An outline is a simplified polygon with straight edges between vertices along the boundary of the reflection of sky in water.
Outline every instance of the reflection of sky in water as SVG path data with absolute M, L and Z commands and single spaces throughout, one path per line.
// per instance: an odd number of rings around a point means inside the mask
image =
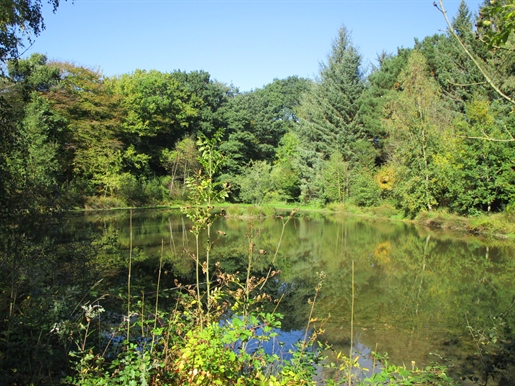
M 252 352 L 261 347 L 270 355 L 275 354 L 282 360 L 289 361 L 292 357 L 292 352 L 298 350 L 298 344 L 305 339 L 305 330 L 295 330 L 286 332 L 279 329 L 272 329 L 277 335 L 262 343 L 256 339 L 248 341 L 247 352 Z M 372 350 L 368 347 L 359 342 L 354 342 L 353 353 L 352 358 L 358 358 L 359 368 L 354 370 L 355 376 L 359 379 L 363 379 L 371 376 L 383 367 L 381 363 L 373 358 Z M 338 363 L 336 356 L 336 352 L 327 351 L 320 354 L 323 356 L 327 356 L 327 360 L 317 366 L 317 382 L 323 382 L 323 380 L 339 378 L 347 375 L 334 368 L 325 367 L 323 363 Z M 349 351 L 350 347 L 346 347 L 346 351 L 341 351 L 344 356 L 349 357 Z M 256 336 L 262 336 L 263 332 L 262 329 L 256 329 Z M 306 338 L 309 341 L 311 334 L 311 330 Z M 236 349 L 240 346 L 241 342 L 237 342 Z M 230 320 L 226 320 L 225 324 L 230 323 Z M 323 337 L 322 335 L 320 341 L 324 341 Z M 313 350 L 312 346 L 309 350 Z
M 296 346 L 297 343 L 301 342 L 304 338 L 305 331 L 294 331 L 284 332 L 280 330 L 276 330 L 278 336 L 273 338 L 268 342 L 264 345 L 265 351 L 269 354 L 277 354 L 281 359 L 285 360 L 289 360 L 292 356 L 288 351 L 295 351 L 297 347 Z M 307 339 L 310 339 L 309 334 Z
M 321 339 L 333 345 L 335 350 L 348 354 L 350 335 L 351 297 L 351 261 L 355 262 L 356 302 L 354 312 L 354 325 L 356 349 L 363 367 L 371 367 L 370 350 L 388 354 L 393 364 L 410 366 L 413 359 L 419 368 L 429 364 L 440 357 L 457 365 L 477 350 L 467 329 L 468 321 L 476 329 L 488 328 L 491 315 L 501 315 L 507 311 L 515 294 L 515 267 L 513 246 L 476 239 L 460 234 L 416 228 L 404 223 L 388 222 L 371 223 L 356 218 L 314 217 L 297 217 L 285 227 L 277 259 L 273 256 L 284 225 L 279 219 L 253 219 L 253 224 L 263 230 L 253 240 L 258 248 L 267 251 L 267 255 L 257 255 L 253 263 L 258 272 L 267 272 L 271 258 L 275 259 L 275 268 L 283 272 L 269 281 L 267 293 L 275 297 L 285 295 L 278 310 L 284 317 L 282 325 L 289 332 L 276 331 L 281 335 L 266 344 L 265 349 L 285 358 L 292 345 L 302 339 L 308 312 L 307 300 L 312 298 L 318 281 L 317 272 L 325 272 L 327 276 L 315 305 L 314 316 L 321 320 L 331 316 L 324 326 L 326 332 Z M 140 251 L 138 262 L 142 268 L 147 264 L 149 273 L 145 280 L 155 276 L 155 267 L 164 239 L 166 268 L 173 274 L 193 275 L 194 269 L 190 255 L 180 254 L 184 249 L 193 250 L 194 239 L 184 218 L 169 212 L 136 211 L 133 218 L 134 244 Z M 216 221 L 213 229 L 223 231 L 226 236 L 216 241 L 212 253 L 212 261 L 219 261 L 226 272 L 245 271 L 247 266 L 248 242 L 245 236 L 249 229 L 248 219 L 227 218 Z M 116 216 L 112 220 L 96 221 L 99 231 L 118 232 L 117 241 L 125 254 L 129 244 L 128 219 Z M 189 277 L 182 283 L 190 283 L 195 281 Z M 278 340 L 283 340 L 284 346 L 279 349 Z
M 277 355 L 282 360 L 289 360 L 292 356 L 291 352 L 297 350 L 297 344 L 304 340 L 305 330 L 292 330 L 287 332 L 275 328 L 270 331 L 278 335 L 267 339 L 263 341 L 256 339 L 251 339 L 247 344 L 247 352 L 250 353 L 261 347 L 264 349 L 265 353 L 272 355 L 273 354 Z M 264 333 L 262 328 L 257 328 L 254 333 L 258 336 L 263 336 Z M 219 325 L 230 325 L 232 319 L 226 319 L 225 321 L 221 321 Z M 236 349 L 242 346 L 240 341 L 236 343 Z M 309 331 L 306 339 L 309 340 L 311 335 Z

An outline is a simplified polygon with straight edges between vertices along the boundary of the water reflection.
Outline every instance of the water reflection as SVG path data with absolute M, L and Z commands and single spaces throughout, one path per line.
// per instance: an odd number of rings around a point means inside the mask
M 317 272 L 325 272 L 327 277 L 316 308 L 317 318 L 330 317 L 325 326 L 327 340 L 343 351 L 348 350 L 347 343 L 350 339 L 350 309 L 351 261 L 355 262 L 356 305 L 354 319 L 356 333 L 355 340 L 369 349 L 387 352 L 393 362 L 425 365 L 442 358 L 453 363 L 463 360 L 477 349 L 466 326 L 486 326 L 492 316 L 501 314 L 510 308 L 515 296 L 515 287 L 512 280 L 514 268 L 512 247 L 503 243 L 492 244 L 477 238 L 419 229 L 404 223 L 377 222 L 373 223 L 351 218 L 315 217 L 296 217 L 286 225 L 275 265 L 282 271 L 280 289 L 285 292 L 281 310 L 285 314 L 284 327 L 285 331 L 302 329 L 306 322 L 307 300 L 312 297 L 318 280 Z M 243 270 L 246 264 L 249 231 L 255 232 L 252 236 L 257 248 L 269 253 L 255 265 L 256 271 L 265 271 L 275 253 L 283 225 L 283 219 L 271 219 L 249 220 L 232 218 L 215 222 L 215 230 L 222 230 L 227 235 L 215 240 L 214 260 L 221 262 L 223 268 L 230 271 Z M 149 257 L 157 255 L 164 241 L 175 270 L 184 274 L 193 268 L 192 261 L 184 251 L 191 247 L 192 238 L 183 217 L 177 214 L 149 211 L 140 213 L 134 217 L 134 240 L 142 255 Z M 128 248 L 127 220 L 121 216 L 110 220 L 108 226 L 118 230 L 120 243 L 123 248 Z
M 301 331 L 305 328 L 309 311 L 308 299 L 312 299 L 318 280 L 317 272 L 325 272 L 327 276 L 315 308 L 316 318 L 327 319 L 325 339 L 337 349 L 348 353 L 350 340 L 351 306 L 351 263 L 355 263 L 355 283 L 354 341 L 364 355 L 372 350 L 388 353 L 392 363 L 426 365 L 437 360 L 457 365 L 457 372 L 464 371 L 461 366 L 478 351 L 468 327 L 483 328 L 491 326 L 492 317 L 503 315 L 511 309 L 515 296 L 513 247 L 507 244 L 487 242 L 481 239 L 419 229 L 404 223 L 368 222 L 354 218 L 318 217 L 297 217 L 285 224 L 283 219 L 221 219 L 214 224 L 214 231 L 221 231 L 214 243 L 212 262 L 219 261 L 223 270 L 245 272 L 247 261 L 249 237 L 257 249 L 268 253 L 256 255 L 254 275 L 265 275 L 275 255 L 284 226 L 284 232 L 274 266 L 282 271 L 279 281 L 271 281 L 267 290 L 283 296 L 279 310 L 284 314 L 283 331 Z M 186 282 L 193 282 L 194 263 L 191 255 L 194 239 L 189 231 L 189 225 L 180 213 L 165 211 L 138 211 L 133 214 L 135 280 L 140 291 L 151 291 L 156 274 L 158 256 L 163 255 L 169 280 L 164 285 L 173 286 L 173 278 Z M 125 262 L 122 257 L 129 247 L 128 212 L 117 212 L 81 216 L 73 221 L 73 232 L 96 231 L 105 238 L 103 248 L 111 242 L 119 247 L 121 255 L 102 260 L 107 272 L 114 267 L 123 271 Z M 512 328 L 513 320 L 506 317 L 506 323 Z

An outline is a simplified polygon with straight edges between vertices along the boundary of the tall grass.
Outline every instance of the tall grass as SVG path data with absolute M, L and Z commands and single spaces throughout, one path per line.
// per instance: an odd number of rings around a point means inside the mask
M 160 286 L 164 240 L 161 247 L 153 313 L 146 316 L 145 298 L 143 293 L 138 313 L 134 319 L 131 287 L 132 267 L 132 209 L 130 213 L 130 237 L 127 286 L 127 323 L 114 330 L 112 337 L 126 335 L 125 344 L 111 344 L 113 338 L 105 346 L 89 340 L 93 321 L 98 321 L 98 334 L 104 329 L 99 320 L 100 309 L 86 309 L 83 315 L 87 326 L 77 340 L 79 349 L 73 353 L 75 373 L 66 380 L 70 383 L 80 385 L 293 385 L 314 385 L 320 383 L 329 385 L 374 384 L 383 384 L 387 381 L 415 384 L 436 378 L 443 385 L 452 383 L 440 369 L 408 371 L 404 368 L 387 365 L 371 378 L 366 378 L 357 358 L 353 358 L 354 312 L 354 261 L 352 265 L 351 345 L 349 357 L 338 352 L 339 363 L 326 363 L 322 349 L 330 349 L 318 339 L 323 331 L 323 322 L 314 317 L 317 300 L 321 293 L 326 275 L 320 273 L 313 298 L 309 300 L 310 308 L 303 339 L 294 348 L 288 349 L 287 360 L 264 349 L 267 343 L 277 339 L 282 317 L 277 311 L 277 301 L 271 312 L 263 311 L 262 304 L 276 301 L 272 295 L 265 293 L 264 283 L 279 273 L 274 267 L 286 224 L 295 214 L 294 209 L 286 219 L 282 218 L 283 226 L 268 272 L 264 277 L 254 277 L 253 268 L 258 259 L 266 259 L 271 255 L 255 246 L 255 238 L 258 231 L 251 222 L 247 235 L 247 267 L 242 279 L 237 272 L 225 272 L 219 264 L 210 265 L 210 254 L 213 247 L 211 225 L 223 212 L 215 212 L 212 204 L 225 198 L 228 189 L 213 182 L 213 168 L 218 156 L 211 146 L 215 143 L 204 139 L 201 143 L 207 173 L 200 172 L 189 182 L 191 206 L 182 209 L 192 221 L 192 231 L 196 241 L 194 253 L 189 252 L 195 261 L 195 284 L 183 285 L 177 282 L 173 293 L 174 307 L 166 309 L 159 308 Z M 338 368 L 338 375 L 332 379 L 317 381 L 318 366 L 330 366 Z M 199 243 L 201 231 L 207 233 L 207 243 L 203 249 Z M 140 326 L 140 334 L 130 333 L 133 325 Z M 206 287 L 201 284 L 200 267 L 203 271 Z M 205 254 L 205 262 L 200 259 L 201 252 Z

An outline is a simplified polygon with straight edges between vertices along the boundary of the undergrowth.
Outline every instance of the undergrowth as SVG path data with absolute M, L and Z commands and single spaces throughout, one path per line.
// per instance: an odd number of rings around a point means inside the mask
M 160 290 L 162 256 L 159 263 L 155 301 L 131 299 L 131 260 L 129 260 L 126 303 L 126 314 L 122 323 L 112 324 L 102 304 L 103 298 L 83 305 L 80 319 L 76 323 L 60 326 L 60 335 L 73 342 L 74 348 L 70 353 L 74 373 L 66 378 L 67 383 L 77 385 L 349 385 L 355 384 L 372 385 L 396 384 L 409 385 L 452 385 L 453 381 L 447 376 L 443 367 L 421 369 L 390 365 L 387 357 L 375 354 L 375 365 L 370 369 L 363 368 L 358 357 L 336 352 L 335 361 L 328 361 L 325 355 L 332 348 L 321 341 L 324 323 L 312 317 L 326 275 L 319 273 L 319 282 L 310 301 L 310 315 L 306 315 L 305 337 L 293 347 L 287 347 L 279 339 L 282 315 L 276 311 L 281 301 L 265 291 L 266 283 L 281 273 L 274 266 L 283 235 L 278 235 L 277 251 L 268 254 L 254 245 L 258 231 L 250 222 L 245 241 L 248 247 L 246 272 L 225 272 L 219 263 L 209 262 L 211 250 L 218 237 L 224 237 L 223 232 L 211 234 L 211 225 L 225 213 L 214 209 L 214 204 L 225 199 L 229 186 L 214 182 L 213 175 L 224 160 L 215 148 L 217 136 L 213 139 L 202 138 L 198 141 L 203 169 L 188 182 L 191 204 L 182 209 L 193 223 L 191 230 L 197 241 L 196 251 L 188 251 L 196 266 L 196 283 L 185 285 L 177 282 L 173 296 Z M 269 271 L 259 277 L 254 276 L 253 266 L 264 259 L 268 259 Z M 331 379 L 320 379 L 320 370 L 323 366 L 333 369 Z M 201 247 L 198 241 L 200 232 L 207 232 L 207 243 Z M 283 229 L 297 211 L 293 210 L 288 216 L 281 217 Z M 165 296 L 172 296 L 167 301 L 167 307 L 162 307 L 160 303 Z M 270 351 L 270 343 L 278 349 Z

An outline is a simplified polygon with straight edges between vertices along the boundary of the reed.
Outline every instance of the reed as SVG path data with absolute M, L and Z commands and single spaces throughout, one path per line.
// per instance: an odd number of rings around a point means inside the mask
M 150 353 L 152 354 L 155 346 L 155 342 L 157 323 L 159 312 L 159 304 L 160 284 L 162 271 L 162 267 L 164 248 L 164 240 L 162 240 L 161 250 L 159 262 L 159 266 L 157 282 L 156 287 L 156 295 L 154 315 L 154 321 L 152 333 L 152 340 L 150 348 Z
M 133 241 L 133 237 L 132 214 L 132 209 L 130 209 L 129 242 L 129 258 L 128 267 L 127 290 L 127 323 L 126 342 L 129 343 L 130 339 L 130 330 L 131 308 L 131 287 L 132 265 Z
M 350 345 L 349 356 L 350 360 L 349 363 L 348 374 L 349 386 L 353 385 L 352 384 L 352 372 L 353 366 L 354 334 L 354 313 L 355 291 L 355 273 L 354 260 L 352 260 L 351 269 L 351 307 L 350 330 Z

